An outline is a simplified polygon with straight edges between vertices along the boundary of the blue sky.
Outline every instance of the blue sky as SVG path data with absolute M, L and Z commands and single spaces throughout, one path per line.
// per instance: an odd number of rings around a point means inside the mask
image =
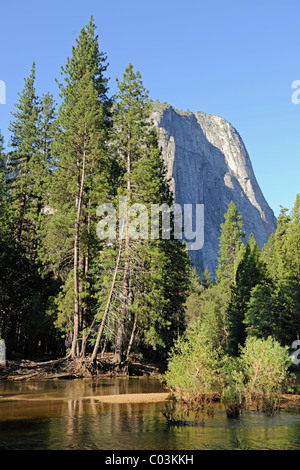
M 300 105 L 292 103 L 292 82 L 300 79 L 299 21 L 300 0 L 251 0 L 205 0 L 154 0 L 150 1 L 122 0 L 50 0 L 2 0 L 0 4 L 0 42 L 1 46 L 0 79 L 6 84 L 6 104 L 0 104 L 0 128 L 7 141 L 10 137 L 7 130 L 14 106 L 23 87 L 25 77 L 29 75 L 32 63 L 36 62 L 36 88 L 40 95 L 49 91 L 58 99 L 58 88 L 54 78 L 60 78 L 60 67 L 64 65 L 83 26 L 94 16 L 101 48 L 107 54 L 109 63 L 108 74 L 111 95 L 115 90 L 115 78 L 121 77 L 129 61 L 141 72 L 144 84 L 153 99 L 167 102 L 178 109 L 204 112 L 221 116 L 230 122 L 239 132 L 249 153 L 258 182 L 269 204 L 277 216 L 282 205 L 290 210 L 300 189 Z

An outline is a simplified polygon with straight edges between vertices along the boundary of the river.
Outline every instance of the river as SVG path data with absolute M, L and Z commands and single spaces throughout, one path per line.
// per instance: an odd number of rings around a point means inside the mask
M 254 411 L 245 412 L 237 419 L 228 419 L 221 405 L 217 404 L 212 414 L 203 413 L 201 426 L 168 426 L 162 412 L 165 408 L 165 402 L 147 403 L 104 403 L 95 398 L 101 396 L 127 394 L 165 392 L 158 380 L 150 378 L 104 378 L 99 380 L 85 379 L 63 380 L 34 380 L 18 382 L 0 382 L 0 450 L 227 450 L 231 449 L 270 450 L 300 450 L 300 407 L 286 407 L 273 416 Z

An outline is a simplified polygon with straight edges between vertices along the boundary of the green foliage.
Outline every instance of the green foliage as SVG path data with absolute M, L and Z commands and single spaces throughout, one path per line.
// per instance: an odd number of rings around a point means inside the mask
M 52 353 L 59 344 L 53 324 L 53 319 L 46 314 L 49 297 L 56 294 L 58 286 L 51 274 L 44 272 L 38 256 L 38 247 L 45 200 L 46 184 L 49 172 L 51 129 L 55 117 L 53 113 L 53 100 L 49 98 L 40 101 L 35 92 L 35 64 L 33 64 L 30 76 L 26 78 L 24 88 L 16 105 L 17 110 L 13 115 L 14 119 L 8 128 L 12 132 L 10 146 L 13 150 L 6 155 L 0 150 L 0 219 L 1 223 L 0 262 L 1 277 L 0 296 L 0 327 L 7 343 L 8 355 L 16 353 L 29 354 Z M 45 128 L 41 125 L 47 121 L 47 139 Z M 4 140 L 0 139 L 1 148 Z
M 186 302 L 186 314 L 188 318 L 188 327 L 198 325 L 205 329 L 210 340 L 214 347 L 220 346 L 225 350 L 227 339 L 227 335 L 225 327 L 226 323 L 226 309 L 227 295 L 222 285 L 218 284 L 206 289 L 204 289 L 201 285 L 199 293 L 191 293 Z
M 299 319 L 295 314 L 295 293 L 293 288 L 287 283 L 283 282 L 271 283 L 264 285 L 258 285 L 252 290 L 250 299 L 244 321 L 247 335 L 261 338 L 265 338 L 271 336 L 284 346 L 290 346 L 297 336 L 299 331 Z
M 107 320 L 113 315 L 116 320 L 115 336 L 116 354 L 116 361 L 122 360 L 125 344 L 130 342 L 130 338 L 135 336 L 142 348 L 161 351 L 171 346 L 174 336 L 182 329 L 183 305 L 187 291 L 189 259 L 184 245 L 175 240 L 163 239 L 160 227 L 159 239 L 150 239 L 150 217 L 152 204 L 167 204 L 170 208 L 172 197 L 166 178 L 166 172 L 157 139 L 157 134 L 150 121 L 150 109 L 148 94 L 143 85 L 140 73 L 135 71 L 130 63 L 123 74 L 123 80 L 119 81 L 112 114 L 113 124 L 110 134 L 110 145 L 109 150 L 111 157 L 116 163 L 118 178 L 118 186 L 114 200 L 116 212 L 119 221 L 118 202 L 120 196 L 126 197 L 127 208 L 131 209 L 134 204 L 142 204 L 148 211 L 148 223 L 143 224 L 146 234 L 141 233 L 140 212 L 132 216 L 128 213 L 123 230 L 123 243 L 118 240 L 110 240 L 110 244 L 113 248 L 104 247 L 100 256 L 102 268 L 98 271 L 99 299 L 103 299 L 99 309 L 102 313 L 98 316 L 102 320 L 108 304 L 104 299 L 109 299 L 116 266 L 115 257 L 111 256 L 112 252 L 117 253 L 121 248 L 121 259 L 113 290 L 113 297 L 109 302 L 110 315 Z M 133 223 L 140 227 L 140 231 L 134 237 L 130 231 Z
M 167 387 L 177 396 L 187 402 L 196 402 L 212 398 L 216 392 L 219 385 L 219 376 L 220 364 L 219 359 L 220 349 L 213 346 L 205 329 L 200 327 L 200 328 L 189 329 L 176 343 L 171 355 L 171 359 L 168 365 L 168 369 L 164 376 L 164 380 Z
M 242 240 L 245 235 L 242 229 L 243 225 L 241 214 L 238 211 L 233 201 L 231 201 L 228 207 L 228 210 L 224 216 L 225 220 L 221 225 L 221 230 L 218 263 L 216 274 L 216 283 L 223 283 L 228 289 L 233 284 L 235 273 L 235 261 L 242 244 Z
M 44 261 L 56 275 L 61 277 L 64 282 L 61 293 L 69 302 L 63 301 L 62 295 L 58 304 L 59 324 L 66 323 L 67 331 L 73 329 L 72 355 L 79 354 L 79 332 L 90 318 L 91 314 L 87 309 L 86 299 L 89 294 L 89 268 L 100 247 L 96 234 L 96 210 L 99 204 L 107 200 L 109 192 L 109 182 L 110 166 L 107 154 L 108 111 L 107 80 L 103 76 L 106 67 L 104 54 L 99 52 L 98 38 L 95 32 L 95 26 L 91 17 L 90 23 L 82 29 L 66 65 L 62 70 L 63 82 L 60 87 L 62 101 L 58 111 L 56 131 L 52 148 L 55 164 L 49 188 L 49 212 L 43 227 L 43 241 L 41 252 Z M 74 283 L 68 282 L 71 276 Z M 49 105 L 49 99 L 45 104 Z
M 186 310 L 187 330 L 172 352 L 171 360 L 165 377 L 167 385 L 174 394 L 187 402 L 206 397 L 211 397 L 212 391 L 220 393 L 229 418 L 238 416 L 241 411 L 255 401 L 262 410 L 271 413 L 276 409 L 281 395 L 287 388 L 290 381 L 289 368 L 292 362 L 288 352 L 291 342 L 299 336 L 297 251 L 298 245 L 296 236 L 298 219 L 298 196 L 292 216 L 282 216 L 278 230 L 271 238 L 261 254 L 252 234 L 246 246 L 241 242 L 240 229 L 243 221 L 234 217 L 235 224 L 230 224 L 232 232 L 235 225 L 237 245 L 233 243 L 226 226 L 230 218 L 227 213 L 226 222 L 222 227 L 220 241 L 220 251 L 222 258 L 219 262 L 216 286 L 201 282 L 197 273 L 193 271 L 190 293 L 185 305 Z M 232 204 L 229 212 L 237 214 Z M 295 262 L 291 263 L 291 256 L 295 256 Z M 209 370 L 209 380 L 205 374 Z
M 232 355 L 237 355 L 239 345 L 243 345 L 246 338 L 244 319 L 248 308 L 248 303 L 250 299 L 252 290 L 257 284 L 267 283 L 269 279 L 267 268 L 262 256 L 253 236 L 251 235 L 248 241 L 244 255 L 238 265 L 236 273 L 235 282 L 231 287 L 231 295 L 227 310 L 228 348 Z
M 226 408 L 227 415 L 229 418 L 233 418 L 238 417 L 245 405 L 245 381 L 243 369 L 243 364 L 240 358 L 226 355 L 223 357 L 221 374 L 223 382 L 223 387 L 221 395 L 223 402 Z
M 247 401 L 255 400 L 261 402 L 263 409 L 267 411 L 273 410 L 278 403 L 281 395 L 288 385 L 290 378 L 288 370 L 292 363 L 287 346 L 283 347 L 276 341 L 270 337 L 264 340 L 253 337 L 249 337 L 246 341 L 245 345 L 241 350 L 240 358 L 243 364 L 243 368 L 245 377 L 245 394 Z
M 7 224 L 8 214 L 8 196 L 7 191 L 8 193 L 7 180 L 7 157 L 4 151 L 4 138 L 0 132 L 0 236 L 1 240 L 7 237 L 8 232 L 9 228 Z
M 40 169 L 41 150 L 39 136 L 40 107 L 39 100 L 35 91 L 35 63 L 33 63 L 30 76 L 25 79 L 25 84 L 19 100 L 16 106 L 17 110 L 13 115 L 14 119 L 10 124 L 9 130 L 12 134 L 11 139 L 10 146 L 13 150 L 9 154 L 7 171 L 9 183 L 10 199 L 12 214 L 11 223 L 14 228 L 16 242 L 28 252 L 32 254 L 32 247 L 36 247 L 36 234 L 39 224 L 39 219 L 41 208 L 38 203 L 40 193 L 43 189 L 43 180 Z M 47 170 L 44 168 L 44 177 Z
M 240 356 L 235 358 L 222 354 L 222 350 L 214 348 L 204 328 L 195 328 L 187 331 L 185 335 L 177 342 L 173 350 L 167 371 L 163 377 L 166 387 L 178 398 L 184 402 L 194 404 L 220 394 L 227 410 L 228 417 L 237 416 L 243 408 L 255 402 L 265 411 L 272 412 L 279 403 L 281 394 L 285 391 L 290 381 L 289 368 L 291 364 L 291 359 L 287 348 L 282 347 L 277 341 L 270 337 L 266 339 L 258 339 L 254 337 L 247 338 L 244 347 L 240 349 Z
M 282 346 L 271 337 L 264 339 L 253 337 L 247 337 L 244 347 L 240 348 L 240 356 L 235 358 L 226 355 L 223 359 L 221 375 L 223 382 L 222 399 L 226 406 L 228 417 L 233 417 L 238 416 L 241 411 L 254 403 L 260 409 L 269 413 L 273 413 L 280 402 L 281 394 L 286 391 L 291 379 L 289 368 L 292 362 L 287 348 Z
M 189 294 L 187 298 L 184 306 L 185 312 L 185 319 L 187 327 L 191 327 L 197 320 L 200 315 L 200 310 L 202 303 L 202 296 L 204 292 L 205 288 L 201 282 L 199 277 L 195 268 L 193 268 L 190 278 L 191 279 L 189 289 Z
M 204 287 L 205 288 L 211 287 L 213 284 L 213 282 L 211 274 L 207 267 L 206 267 L 203 274 L 202 278 L 201 283 Z
M 282 208 L 278 220 L 278 225 L 276 231 L 270 238 L 263 251 L 263 255 L 268 267 L 268 269 L 272 277 L 273 291 L 269 297 L 263 297 L 260 291 L 254 293 L 254 297 L 252 301 L 247 321 L 248 325 L 249 333 L 255 331 L 260 337 L 265 336 L 265 332 L 262 327 L 262 323 L 258 319 L 259 314 L 256 309 L 260 308 L 262 312 L 262 321 L 267 321 L 265 318 L 267 309 L 270 309 L 270 321 L 274 326 L 272 335 L 283 345 L 290 345 L 294 340 L 299 338 L 300 330 L 300 305 L 299 301 L 300 295 L 299 260 L 300 252 L 300 228 L 299 217 L 300 195 L 298 194 L 296 198 L 294 206 L 289 214 L 287 208 Z M 253 324 L 257 321 L 257 327 Z

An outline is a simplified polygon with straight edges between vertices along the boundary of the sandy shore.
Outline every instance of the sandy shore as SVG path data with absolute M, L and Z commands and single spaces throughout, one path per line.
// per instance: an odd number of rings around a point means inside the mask
M 84 396 L 70 397 L 69 400 L 93 400 L 98 401 L 104 403 L 120 404 L 125 403 L 148 403 L 161 402 L 165 401 L 169 398 L 170 394 L 168 393 L 160 392 L 158 393 L 149 393 L 129 394 L 107 395 L 98 395 Z M 64 401 L 69 399 L 65 397 L 45 396 L 38 394 L 35 396 L 30 394 L 29 396 L 22 394 L 18 395 L 4 395 L 0 396 L 0 401 L 9 401 L 13 400 L 22 401 Z
M 115 395 L 95 396 L 91 396 L 87 398 L 98 400 L 104 403 L 145 403 L 158 402 L 162 402 L 168 399 L 170 393 L 142 393 L 138 394 L 125 394 Z

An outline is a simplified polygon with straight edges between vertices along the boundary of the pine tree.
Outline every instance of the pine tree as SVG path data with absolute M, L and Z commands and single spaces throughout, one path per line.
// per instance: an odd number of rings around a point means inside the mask
M 7 156 L 4 150 L 4 138 L 0 130 L 0 241 L 1 247 L 0 254 L 0 258 L 4 257 L 5 248 L 8 242 L 10 244 L 11 236 L 10 215 L 9 202 L 8 187 L 7 160 Z
M 57 123 L 56 104 L 53 96 L 49 92 L 41 97 L 40 105 L 39 126 L 39 138 L 40 160 L 41 177 L 43 180 L 43 191 L 44 193 L 43 198 L 44 202 L 47 201 L 47 196 L 49 191 L 49 187 L 52 173 L 53 173 L 55 166 L 54 156 L 52 151 L 53 149 L 53 143 L 57 128 Z
M 299 337 L 299 318 L 297 319 L 294 312 L 295 304 L 294 296 L 296 292 L 285 282 L 279 281 L 275 283 L 273 281 L 266 284 L 259 284 L 252 290 L 250 299 L 248 304 L 244 322 L 246 326 L 246 335 L 266 339 L 270 336 L 279 342 L 282 346 L 291 346 L 292 342 Z
M 149 115 L 149 107 L 147 93 L 143 86 L 139 72 L 134 73 L 132 63 L 125 70 L 122 83 L 117 80 L 119 89 L 115 101 L 114 126 L 115 132 L 112 137 L 113 146 L 120 159 L 120 163 L 123 168 L 123 188 L 121 188 L 119 193 L 126 197 L 128 208 L 134 204 L 146 200 L 141 200 L 142 195 L 140 189 L 143 188 L 143 180 L 149 176 L 148 182 L 151 182 L 151 176 L 146 174 L 143 167 L 144 163 L 153 155 L 153 148 L 148 152 L 150 132 L 146 121 Z M 142 269 L 144 254 L 144 248 L 140 242 L 139 250 L 135 248 L 136 258 L 138 258 L 138 254 L 143 255 L 140 259 L 136 259 L 136 265 L 130 262 L 132 254 L 132 242 L 130 238 L 130 220 L 127 216 L 124 231 L 124 248 L 123 255 L 124 271 L 122 283 L 121 304 L 117 322 L 117 327 L 115 349 L 115 361 L 118 363 L 122 362 L 123 354 L 125 331 L 125 321 L 128 314 L 131 277 L 132 269 L 137 270 Z
M 5 216 L 4 216 L 7 200 L 6 202 L 7 196 L 7 179 L 6 160 L 6 156 L 4 153 L 4 138 L 0 130 L 0 232 L 0 238 L 3 239 L 5 221 Z
M 226 212 L 224 223 L 221 224 L 221 234 L 220 236 L 218 264 L 216 274 L 216 283 L 222 283 L 227 290 L 234 282 L 236 265 L 235 262 L 242 245 L 242 240 L 245 234 L 242 230 L 243 224 L 241 215 L 238 211 L 233 201 L 231 201 Z
M 37 187 L 40 182 L 41 189 L 40 198 L 42 198 L 44 176 L 39 180 L 36 172 L 37 162 L 34 162 L 35 154 L 31 154 L 26 160 L 28 172 L 26 176 L 28 185 L 24 187 L 24 193 L 28 199 L 24 212 L 24 221 L 20 240 L 16 244 L 16 231 L 18 219 L 15 215 L 16 208 L 18 209 L 20 200 L 16 197 L 18 188 L 24 183 L 23 165 L 24 161 L 20 158 L 16 173 L 12 179 L 11 167 L 11 153 L 8 157 L 4 152 L 1 144 L 0 161 L 0 268 L 1 273 L 0 290 L 0 327 L 1 333 L 6 342 L 8 355 L 14 354 L 42 354 L 55 352 L 51 347 L 53 339 L 55 344 L 55 333 L 50 316 L 46 315 L 48 297 L 57 288 L 51 276 L 44 276 L 42 267 L 38 259 L 36 248 L 38 239 L 39 221 L 38 201 L 39 197 Z M 20 124 L 18 131 L 20 135 L 27 135 L 25 131 L 31 116 L 24 113 L 19 121 L 15 121 L 15 125 Z M 13 155 L 16 159 L 21 156 L 17 152 Z M 39 150 L 37 145 L 37 155 L 40 155 Z M 4 139 L 0 138 L 2 145 Z
M 142 330 L 142 342 L 154 349 L 158 346 L 165 347 L 166 343 L 165 330 L 179 328 L 182 305 L 184 297 L 188 258 L 185 249 L 176 242 L 160 239 L 150 239 L 150 217 L 152 204 L 165 204 L 171 207 L 172 197 L 166 179 L 166 175 L 161 153 L 158 147 L 156 133 L 149 121 L 150 109 L 147 92 L 144 87 L 139 72 L 135 73 L 131 63 L 125 70 L 122 83 L 118 81 L 118 91 L 115 98 L 113 119 L 114 123 L 111 139 L 110 151 L 118 162 L 119 170 L 119 187 L 117 197 L 126 198 L 127 206 L 129 210 L 123 226 L 123 235 L 120 240 L 112 242 L 119 264 L 114 262 L 111 266 L 111 277 L 107 285 L 109 293 L 92 358 L 95 358 L 101 335 L 110 309 L 110 317 L 115 317 L 115 363 L 120 364 L 125 356 L 125 342 L 128 343 L 126 357 L 128 357 L 137 330 Z M 146 209 L 147 217 L 143 221 L 143 213 L 136 218 L 133 209 L 141 210 Z M 111 250 L 104 254 L 103 266 L 107 263 Z M 140 229 L 136 237 L 132 230 L 136 224 Z M 143 203 L 143 209 L 138 205 Z
M 245 323 L 244 323 L 248 305 L 251 295 L 252 290 L 256 285 L 268 283 L 270 279 L 267 268 L 253 235 L 251 234 L 247 243 L 245 253 L 237 268 L 235 283 L 231 287 L 231 295 L 226 314 L 227 314 L 228 346 L 229 353 L 233 355 L 237 355 L 239 350 L 239 346 L 243 346 L 246 338 Z
M 192 326 L 197 320 L 199 316 L 199 309 L 200 311 L 202 301 L 201 296 L 205 289 L 203 282 L 201 282 L 200 278 L 195 267 L 194 269 L 193 267 L 190 278 L 189 294 L 187 298 L 184 306 L 185 310 L 185 321 L 188 328 Z
M 287 345 L 299 337 L 300 329 L 300 307 L 299 302 L 300 294 L 299 267 L 300 245 L 300 228 L 299 217 L 300 197 L 297 195 L 294 206 L 289 214 L 287 209 L 282 207 L 278 220 L 277 228 L 274 234 L 270 238 L 264 249 L 264 257 L 268 265 L 269 270 L 272 276 L 273 286 L 273 293 L 271 300 L 266 298 L 267 305 L 273 300 L 273 315 L 277 318 L 273 321 L 277 324 L 274 330 L 274 334 L 281 343 Z M 258 291 L 251 303 L 251 308 L 249 312 L 248 327 L 249 331 L 254 331 L 253 320 L 255 316 L 255 309 L 260 307 L 263 315 L 264 309 L 262 302 L 262 297 Z M 264 330 L 261 327 L 262 322 L 258 321 L 256 329 L 260 329 L 260 334 L 264 334 Z
M 106 154 L 109 101 L 107 97 L 107 80 L 104 76 L 107 67 L 105 54 L 99 52 L 98 38 L 92 16 L 89 24 L 82 29 L 66 65 L 62 70 L 63 82 L 60 87 L 62 103 L 58 110 L 57 127 L 53 147 L 53 153 L 55 160 L 55 170 L 53 171 L 49 202 L 50 214 L 45 228 L 44 247 L 45 257 L 52 268 L 62 279 L 64 283 L 63 291 L 66 298 L 73 298 L 71 305 L 63 302 L 59 305 L 65 316 L 66 328 L 72 332 L 71 356 L 80 355 L 79 342 L 79 332 L 84 328 L 87 313 L 85 300 L 88 295 L 88 274 L 92 257 L 99 248 L 99 241 L 96 236 L 96 207 L 107 199 L 109 166 Z M 83 339 L 81 352 L 84 354 L 85 341 Z M 72 289 L 73 295 L 65 290 Z
M 281 207 L 280 213 L 277 222 L 277 228 L 274 234 L 273 246 L 272 249 L 273 255 L 271 259 L 270 258 L 271 263 L 270 265 L 273 276 L 276 279 L 282 279 L 287 277 L 289 269 L 289 263 L 286 256 L 287 250 L 286 246 L 288 238 L 289 228 L 290 228 L 291 218 L 288 213 L 288 209 Z
M 34 170 L 39 158 L 38 125 L 39 121 L 39 101 L 35 91 L 35 63 L 33 63 L 30 76 L 26 78 L 24 88 L 20 95 L 20 99 L 16 106 L 18 110 L 13 114 L 14 120 L 10 123 L 9 130 L 12 133 L 10 146 L 13 150 L 9 153 L 8 166 L 10 190 L 10 196 L 12 200 L 12 208 L 15 214 L 15 239 L 17 244 L 21 244 L 28 252 L 32 252 L 31 248 L 34 243 L 37 219 L 38 216 L 35 205 L 36 199 L 36 189 L 39 185 L 35 180 Z
M 297 194 L 295 202 L 291 212 L 291 219 L 286 246 L 288 254 L 289 277 L 294 279 L 297 285 L 300 286 L 300 193 Z
M 208 268 L 206 267 L 203 274 L 201 282 L 202 284 L 205 288 L 211 287 L 213 284 L 213 282 L 211 274 Z

